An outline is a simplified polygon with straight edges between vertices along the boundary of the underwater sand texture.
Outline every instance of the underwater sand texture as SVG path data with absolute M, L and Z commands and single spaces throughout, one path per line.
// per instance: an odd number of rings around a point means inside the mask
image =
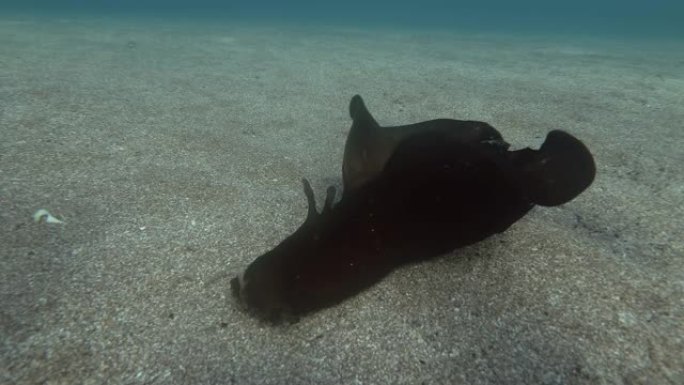
M 222 23 L 95 19 L 36 19 L 4 16 L 0 26 L 0 384 L 146 383 L 327 384 L 658 383 L 684 384 L 684 172 L 684 49 L 681 43 L 536 36 L 513 36 L 381 29 L 317 28 Z M 300 178 L 309 177 L 320 203 L 329 184 L 341 185 L 342 150 L 350 122 L 346 106 L 354 93 L 360 93 L 381 125 L 396 125 L 442 117 L 483 120 L 495 126 L 514 147 L 538 146 L 550 129 L 564 129 L 582 139 L 594 153 L 599 173 L 592 187 L 570 203 L 557 208 L 537 208 L 503 234 L 441 258 L 397 270 L 379 284 L 340 305 L 308 316 L 292 326 L 268 327 L 238 310 L 230 294 L 229 279 L 299 226 L 307 213 Z M 39 209 L 47 210 L 64 224 L 35 223 L 31 216 Z

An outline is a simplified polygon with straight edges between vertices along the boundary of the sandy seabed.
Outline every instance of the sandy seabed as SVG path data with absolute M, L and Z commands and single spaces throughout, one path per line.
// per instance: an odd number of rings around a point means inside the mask
M 468 31 L 448 32 L 182 21 L 1 17 L 0 28 L 0 382 L 4 384 L 188 383 L 245 384 L 570 384 L 603 383 L 648 384 L 684 383 L 684 140 L 684 43 L 562 36 L 509 36 Z M 302 223 L 307 209 L 299 178 L 309 177 L 320 200 L 328 184 L 340 185 L 342 148 L 350 123 L 347 108 L 350 97 L 359 92 L 382 125 L 403 124 L 442 117 L 488 121 L 515 147 L 538 146 L 550 129 L 565 129 L 583 140 L 595 154 L 599 174 L 592 187 L 572 202 L 557 208 L 537 208 L 503 234 L 448 256 L 398 270 L 373 288 L 335 307 L 315 313 L 290 326 L 269 327 L 239 311 L 229 293 L 228 279 Z M 64 224 L 34 223 L 33 212 L 47 209 Z

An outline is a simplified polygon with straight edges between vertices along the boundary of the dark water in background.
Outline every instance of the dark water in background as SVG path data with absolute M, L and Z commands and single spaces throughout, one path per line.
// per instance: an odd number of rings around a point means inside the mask
M 40 14 L 51 13 L 69 13 L 124 14 L 136 16 L 170 17 L 174 16 L 239 18 L 243 20 L 367 25 L 371 24 L 413 27 L 433 27 L 505 32 L 570 33 L 650 38 L 684 39 L 684 0 L 459 0 L 343 0 L 337 1 L 321 0 L 98 0 L 0 0 L 0 9 Z

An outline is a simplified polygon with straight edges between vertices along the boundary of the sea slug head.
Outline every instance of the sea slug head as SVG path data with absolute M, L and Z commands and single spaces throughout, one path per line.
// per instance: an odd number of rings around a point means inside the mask
M 306 274 L 306 262 L 310 260 L 314 254 L 318 253 L 318 233 L 331 207 L 335 192 L 335 188 L 329 187 L 322 213 L 317 213 L 313 192 L 308 181 L 304 179 L 303 182 L 309 208 L 306 221 L 291 235 L 274 248 L 259 257 L 247 267 L 245 271 L 234 278 L 230 282 L 232 294 L 242 308 L 258 318 L 273 323 L 278 323 L 282 321 L 294 321 L 296 316 L 296 310 L 291 307 L 296 300 L 296 290 L 293 286 L 301 274 Z
M 291 312 L 287 305 L 287 301 L 285 297 L 286 284 L 282 267 L 282 262 L 290 257 L 291 253 L 296 251 L 289 248 L 285 248 L 281 245 L 259 257 L 240 274 L 231 280 L 231 290 L 234 297 L 242 309 L 257 317 L 273 323 L 279 322 Z

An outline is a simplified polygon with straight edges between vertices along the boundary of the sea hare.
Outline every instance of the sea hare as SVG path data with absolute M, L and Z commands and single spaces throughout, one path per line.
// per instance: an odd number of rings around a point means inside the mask
M 303 181 L 308 207 L 308 217 L 301 226 L 272 250 L 256 258 L 231 284 L 233 294 L 243 306 L 258 317 L 275 322 L 285 319 L 294 319 L 304 314 L 336 304 L 374 284 L 400 265 L 429 259 L 480 241 L 494 234 L 502 232 L 526 214 L 534 205 L 555 206 L 572 200 L 591 184 L 595 175 L 595 165 L 591 154 L 582 142 L 569 134 L 558 130 L 550 131 L 540 149 L 508 150 L 508 145 L 494 128 L 483 122 L 467 122 L 444 119 L 404 126 L 396 135 L 388 128 L 380 128 L 366 110 L 359 96 L 352 98 L 350 111 L 355 121 L 346 146 L 344 164 L 344 191 L 340 201 L 333 205 L 335 190 L 329 187 L 322 211 L 317 213 L 313 192 L 308 182 Z M 376 131 L 371 136 L 358 131 L 365 128 Z

